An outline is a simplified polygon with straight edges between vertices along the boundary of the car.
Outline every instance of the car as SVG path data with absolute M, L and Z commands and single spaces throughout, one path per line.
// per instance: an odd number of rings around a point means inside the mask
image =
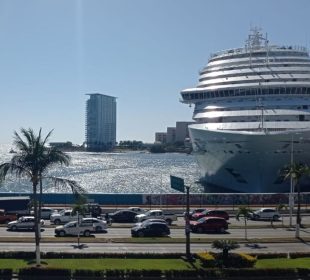
M 192 220 L 198 220 L 203 217 L 218 217 L 226 219 L 224 220 L 229 220 L 229 215 L 226 211 L 220 210 L 214 209 L 216 210 L 210 210 L 206 209 L 206 210 L 200 213 L 196 213 L 192 215 Z
M 205 208 L 197 208 L 191 211 L 189 211 L 189 219 L 191 220 L 193 215 L 197 213 L 200 213 L 208 209 Z M 183 213 L 184 218 L 186 218 L 186 212 Z
M 18 220 L 10 222 L 7 225 L 8 229 L 14 231 L 21 229 L 26 230 L 33 230 L 35 226 L 35 221 L 34 216 L 23 216 L 18 219 Z M 43 225 L 44 227 L 44 221 L 42 218 L 40 222 L 42 228 Z
M 224 233 L 228 228 L 228 223 L 225 218 L 217 217 L 204 217 L 196 221 L 190 221 L 190 228 L 192 232 L 202 233 L 205 232 L 215 232 Z
M 52 214 L 59 212 L 55 209 L 48 207 L 42 207 L 41 210 L 41 218 L 44 219 L 49 220 Z M 34 215 L 34 213 L 33 208 L 30 213 L 32 214 L 30 215 Z
M 94 228 L 94 232 L 102 232 L 106 230 L 107 228 L 107 222 L 103 220 L 96 218 L 82 218 L 80 224 L 84 225 L 89 225 L 93 227 Z
M 167 224 L 167 222 L 163 219 L 157 219 L 153 218 L 155 219 L 149 219 L 142 221 L 144 222 L 139 222 L 135 224 L 135 226 L 139 226 L 144 225 L 149 223 L 153 223 L 155 222 Z
M 71 235 L 75 236 L 80 235 L 82 235 L 86 237 L 90 236 L 91 232 L 94 232 L 95 230 L 93 226 L 87 223 L 80 223 L 79 225 L 78 221 L 72 221 L 65 224 L 66 225 L 57 226 L 54 231 L 56 236 L 65 237 L 63 236 Z
M 122 223 L 131 223 L 135 221 L 135 218 L 137 214 L 136 212 L 128 210 L 119 210 L 113 213 L 109 213 L 108 217 L 111 222 Z
M 129 207 L 126 209 L 134 212 L 138 214 L 141 214 L 147 212 L 145 210 L 139 207 Z
M 161 237 L 170 235 L 170 230 L 167 224 L 160 222 L 147 222 L 149 223 L 145 223 L 139 226 L 136 226 L 131 229 L 131 233 L 132 237 Z
M 279 212 L 276 210 L 272 208 L 261 208 L 249 214 L 249 218 L 253 220 L 271 220 L 275 221 L 280 219 L 281 216 Z

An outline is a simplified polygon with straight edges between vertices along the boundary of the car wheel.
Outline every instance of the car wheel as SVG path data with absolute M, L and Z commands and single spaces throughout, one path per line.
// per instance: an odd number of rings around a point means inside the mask
M 254 215 L 253 218 L 253 220 L 258 220 L 259 218 L 259 216 L 258 215 Z
M 91 236 L 90 235 L 90 231 L 89 230 L 85 230 L 84 232 L 84 236 L 87 237 Z
M 65 232 L 63 231 L 61 231 L 57 234 L 61 237 L 64 237 L 65 236 Z
M 275 221 L 279 220 L 279 216 L 278 215 L 274 215 L 273 217 L 273 221 Z
M 57 218 L 54 222 L 55 225 L 60 225 L 60 220 L 58 219 Z
M 144 237 L 144 234 L 141 230 L 138 234 L 139 237 Z
M 198 227 L 197 230 L 198 233 L 202 233 L 203 231 L 204 230 L 200 227 Z
M 171 225 L 172 224 L 172 220 L 171 219 L 167 219 L 166 221 L 168 225 Z
M 96 232 L 101 232 L 102 230 L 101 226 L 96 226 L 95 229 Z
M 17 228 L 14 224 L 11 228 L 12 231 L 16 231 L 17 229 Z

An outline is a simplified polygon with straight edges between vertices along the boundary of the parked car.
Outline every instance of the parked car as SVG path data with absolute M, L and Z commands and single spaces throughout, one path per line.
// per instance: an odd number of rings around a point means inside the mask
M 0 222 L 1 224 L 5 223 L 6 224 L 12 221 L 17 220 L 17 215 L 15 214 L 10 214 L 6 213 L 4 209 L 0 209 Z
M 259 219 L 266 220 L 275 220 L 273 221 L 279 220 L 281 216 L 279 212 L 276 210 L 272 208 L 261 208 L 249 214 L 249 218 L 255 220 L 261 220 Z
M 191 220 L 193 215 L 197 213 L 200 213 L 208 209 L 205 208 L 197 208 L 191 211 L 189 211 L 189 219 Z M 186 212 L 183 213 L 184 219 L 186 216 Z
M 92 226 L 94 230 L 94 232 L 101 232 L 106 230 L 107 228 L 107 222 L 104 220 L 103 220 L 96 218 L 82 218 L 80 224 L 85 225 L 83 224 L 87 225 Z
M 35 220 L 33 216 L 22 216 L 24 217 L 20 217 L 18 220 L 10 222 L 7 225 L 8 229 L 14 231 L 21 229 L 28 230 L 33 230 L 35 225 Z M 41 226 L 44 226 L 44 221 L 42 218 L 40 222 Z
M 166 223 L 158 222 L 147 222 L 149 223 L 145 223 L 139 226 L 136 226 L 131 229 L 131 233 L 132 237 L 159 237 L 166 236 L 170 235 L 170 230 Z
M 113 213 L 109 213 L 108 218 L 109 218 L 111 222 L 122 223 L 131 223 L 135 221 L 135 216 L 136 218 L 137 213 L 129 210 L 119 210 Z
M 139 226 L 144 225 L 149 223 L 153 223 L 155 222 L 167 224 L 167 222 L 163 219 L 159 219 L 153 218 L 155 219 L 149 219 L 142 221 L 144 222 L 139 222 L 135 224 L 135 226 Z
M 161 210 L 153 209 L 155 210 L 150 210 L 143 214 L 140 214 L 135 217 L 136 222 L 143 222 L 144 220 L 157 218 L 162 219 L 163 219 L 168 223 L 166 224 L 171 225 L 173 221 L 177 221 L 177 217 L 175 214 L 169 213 L 165 213 Z
M 226 211 L 220 210 L 210 210 L 206 209 L 206 210 L 200 213 L 196 213 L 192 215 L 192 220 L 198 220 L 203 217 L 220 217 L 226 219 L 224 220 L 229 220 L 229 215 Z
M 82 218 L 84 217 L 82 215 L 74 214 L 72 209 L 68 210 L 65 210 L 65 209 L 58 212 L 54 213 L 50 216 L 50 222 L 55 225 L 64 224 L 70 221 L 77 221 L 79 217 L 80 218 Z M 84 216 L 85 217 L 91 217 L 90 213 Z
M 86 237 L 90 236 L 91 232 L 94 232 L 95 230 L 92 224 L 84 223 L 80 223 L 79 225 L 78 221 L 73 221 L 66 223 L 67 224 L 61 226 L 57 226 L 55 229 L 55 235 L 63 237 L 67 235 L 72 235 L 76 236 L 78 235 L 82 235 Z
M 228 225 L 227 221 L 223 218 L 219 217 L 204 217 L 196 221 L 190 221 L 190 228 L 192 232 L 196 232 L 200 233 L 207 232 L 216 232 L 223 233 L 228 229 Z
M 128 210 L 135 212 L 137 214 L 141 214 L 146 212 L 143 208 L 137 207 L 128 207 L 127 211 Z
M 41 210 L 41 218 L 44 219 L 49 220 L 52 214 L 59 212 L 55 209 L 48 207 L 42 207 Z M 32 209 L 30 213 L 32 214 L 30 215 L 34 215 L 34 210 Z

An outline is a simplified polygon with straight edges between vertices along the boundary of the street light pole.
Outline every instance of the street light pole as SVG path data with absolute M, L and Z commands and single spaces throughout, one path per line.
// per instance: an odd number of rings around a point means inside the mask
M 292 227 L 292 220 L 294 204 L 294 183 L 292 173 L 290 176 L 290 186 L 289 203 L 289 226 Z M 293 137 L 292 135 L 291 142 L 291 159 L 290 163 L 291 167 L 292 168 L 294 161 L 293 155 L 294 149 L 294 144 Z
M 191 260 L 190 245 L 190 230 L 189 213 L 190 204 L 189 201 L 189 186 L 185 186 L 186 190 L 186 215 L 185 226 L 186 244 L 186 256 L 187 260 Z

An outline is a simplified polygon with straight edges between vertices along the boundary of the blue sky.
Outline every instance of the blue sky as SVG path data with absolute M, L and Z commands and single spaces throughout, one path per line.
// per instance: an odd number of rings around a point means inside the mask
M 85 132 L 85 111 L 86 93 L 98 92 L 118 97 L 117 102 L 117 140 L 140 140 L 153 143 L 155 131 L 165 131 L 167 126 L 174 126 L 176 121 L 190 121 L 193 109 L 179 102 L 181 89 L 196 86 L 199 71 L 207 62 L 211 52 L 243 46 L 251 26 L 259 26 L 266 32 L 271 43 L 287 45 L 297 45 L 310 46 L 310 0 L 262 0 L 258 1 L 246 0 L 219 0 L 215 1 L 199 0 L 53 0 L 0 0 L 0 120 L 1 126 L 0 143 L 11 143 L 14 130 L 31 127 L 37 131 L 41 126 L 45 133 L 54 128 L 51 141 L 71 141 L 78 144 L 83 143 Z

